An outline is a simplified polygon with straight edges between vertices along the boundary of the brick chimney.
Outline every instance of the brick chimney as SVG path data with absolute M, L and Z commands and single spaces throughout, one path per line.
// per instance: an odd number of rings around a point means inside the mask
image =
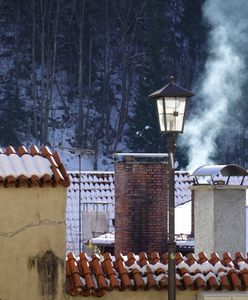
M 156 158 L 155 162 L 143 157 L 138 159 L 131 154 L 127 154 L 127 156 L 123 155 L 123 161 L 115 163 L 115 253 L 122 252 L 124 255 L 131 251 L 135 253 L 139 253 L 143 251 L 150 253 L 155 250 L 162 254 L 167 248 L 167 210 L 168 204 L 167 181 L 167 165 L 163 157 Z

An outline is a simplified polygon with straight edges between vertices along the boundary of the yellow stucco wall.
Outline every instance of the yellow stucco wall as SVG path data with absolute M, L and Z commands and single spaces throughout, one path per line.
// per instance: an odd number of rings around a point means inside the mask
M 102 297 L 101 298 L 91 297 L 83 298 L 85 297 L 74 297 L 70 296 L 66 299 L 71 300 L 81 299 L 94 300 L 98 299 L 107 300 L 159 300 L 167 300 L 168 298 L 168 291 L 166 290 L 157 291 L 155 290 L 141 291 L 135 290 L 137 291 L 122 291 L 124 292 L 116 291 L 106 292 L 106 294 Z M 176 295 L 176 299 L 179 300 L 196 300 L 197 298 L 197 294 L 199 291 L 198 292 L 194 291 L 180 291 L 178 290 Z
M 65 214 L 66 210 L 66 188 L 60 186 L 55 188 L 49 187 L 34 187 L 8 188 L 0 187 L 0 257 L 1 261 L 0 266 L 0 300 L 32 300 L 47 299 L 52 300 L 63 299 L 65 276 L 64 272 L 66 236 Z

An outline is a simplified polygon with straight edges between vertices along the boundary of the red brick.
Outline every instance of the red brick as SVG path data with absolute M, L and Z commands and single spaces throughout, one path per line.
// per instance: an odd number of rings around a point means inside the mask
M 160 253 L 166 251 L 167 231 L 168 183 L 167 176 L 167 166 L 163 163 L 135 163 L 116 163 L 115 168 L 116 210 L 116 218 L 115 222 L 116 226 L 116 253 L 121 252 L 126 255 L 129 251 L 137 253 L 144 251 L 149 252 L 156 251 Z

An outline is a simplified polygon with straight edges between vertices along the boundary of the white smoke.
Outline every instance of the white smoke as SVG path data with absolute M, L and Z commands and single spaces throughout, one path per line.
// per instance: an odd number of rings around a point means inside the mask
M 196 95 L 195 100 L 199 97 L 202 101 L 194 115 L 186 120 L 184 132 L 182 136 L 182 143 L 189 145 L 189 164 L 188 169 L 193 170 L 202 165 L 207 163 L 211 163 L 210 158 L 215 151 L 215 139 L 219 135 L 225 121 L 230 103 L 234 103 L 241 97 L 241 87 L 244 82 L 245 54 L 245 48 L 247 51 L 248 33 L 248 0 L 207 0 L 203 7 L 203 14 L 212 29 L 209 35 L 208 53 L 209 53 L 204 70 L 203 79 L 199 86 L 193 90 Z

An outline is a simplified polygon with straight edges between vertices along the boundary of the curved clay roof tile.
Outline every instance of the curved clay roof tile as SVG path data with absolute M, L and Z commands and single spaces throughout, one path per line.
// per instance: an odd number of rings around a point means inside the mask
M 13 147 L 9 145 L 6 149 L 5 152 L 0 155 L 1 160 L 0 177 L 0 183 L 4 180 L 4 187 L 15 187 L 27 186 L 31 187 L 39 185 L 41 187 L 47 184 L 54 187 L 58 184 L 68 187 L 70 184 L 70 180 L 68 175 L 61 161 L 59 168 L 56 161 L 48 147 L 42 147 L 42 154 L 39 150 L 35 145 L 32 145 L 29 151 L 23 145 L 18 148 L 17 153 Z
M 41 153 L 44 157 L 49 158 L 47 157 L 52 156 L 52 152 L 50 150 L 47 146 L 43 146 L 41 149 Z
M 56 149 L 53 154 L 53 156 L 55 160 L 59 167 L 62 163 L 62 162 L 58 152 L 57 151 Z
M 37 155 L 41 154 L 40 153 L 40 152 L 37 146 L 33 145 L 30 147 L 30 153 L 32 156 Z
M 29 180 L 28 177 L 24 175 L 20 175 L 17 179 L 17 187 L 28 185 L 27 184 Z
M 7 155 L 14 154 L 16 153 L 15 149 L 11 146 L 8 146 L 5 150 L 5 154 Z
M 14 176 L 10 175 L 5 178 L 5 183 L 6 187 L 12 185 L 10 186 L 14 186 L 16 182 L 16 180 Z
M 27 154 L 28 152 L 26 147 L 22 145 L 23 146 L 18 147 L 17 152 L 19 156 L 22 156 L 23 154 Z
M 160 261 L 160 257 L 158 253 L 159 252 L 155 252 L 155 251 L 151 253 L 151 260 L 153 264 L 155 264 Z
M 145 260 L 146 252 L 137 256 L 132 253 L 129 254 L 129 258 L 133 263 L 130 267 L 126 267 L 122 255 L 118 255 L 114 258 L 107 254 L 103 254 L 104 261 L 97 256 L 93 256 L 91 261 L 84 253 L 80 253 L 80 260 L 70 268 L 66 267 L 67 283 L 67 290 L 72 295 L 80 294 L 81 295 L 89 295 L 99 296 L 104 294 L 106 290 L 110 291 L 114 288 L 121 290 L 131 289 L 134 290 L 141 289 L 146 290 L 153 288 L 158 290 L 168 288 L 168 264 L 163 266 L 161 259 L 154 264 L 152 258 L 148 258 L 148 263 L 145 267 L 146 271 L 137 266 L 141 265 L 141 260 Z M 223 267 L 216 253 L 211 253 L 211 259 L 207 259 L 204 253 L 199 254 L 199 261 L 197 261 L 195 255 L 188 255 L 187 259 L 177 252 L 176 257 L 177 261 L 176 272 L 176 288 L 182 290 L 187 289 L 218 290 L 226 289 L 229 290 L 248 290 L 248 269 L 243 265 L 240 270 L 238 263 L 232 262 L 232 267 Z M 84 279 L 86 283 L 83 287 L 82 292 L 77 290 L 78 283 L 77 280 L 78 276 L 77 265 L 79 265 L 79 275 Z M 67 257 L 67 261 L 77 262 L 71 253 Z M 235 259 L 243 257 L 243 253 L 235 253 Z M 157 260 L 159 254 L 153 253 L 153 259 Z M 94 274 L 93 276 L 89 267 L 89 262 L 91 263 Z M 207 270 L 206 265 L 212 264 L 213 268 Z M 164 272 L 157 273 L 158 267 Z M 231 256 L 224 254 L 225 260 Z M 94 285 L 94 280 L 97 280 L 97 286 Z M 216 261 L 218 271 L 213 262 Z M 181 272 L 183 268 L 188 272 Z M 240 263 L 246 264 L 245 260 Z M 86 266 L 80 266 L 82 263 Z
M 43 184 L 52 185 L 52 179 L 48 174 L 44 174 L 41 178 L 40 180 L 41 182 L 41 186 L 45 185 Z

